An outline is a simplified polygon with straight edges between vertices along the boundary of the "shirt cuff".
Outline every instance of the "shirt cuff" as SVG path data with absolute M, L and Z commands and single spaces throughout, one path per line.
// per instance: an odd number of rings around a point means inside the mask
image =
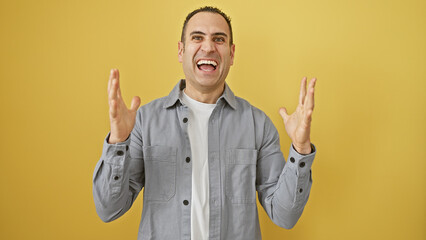
M 311 167 L 316 154 L 316 148 L 311 142 L 311 148 L 312 150 L 310 154 L 301 154 L 296 151 L 292 144 L 291 146 L 287 163 L 291 169 L 294 169 L 299 175 L 303 175 L 311 173 L 310 172 Z
M 129 154 L 130 136 L 123 142 L 121 142 L 113 144 L 108 144 L 108 140 L 110 136 L 109 132 L 104 141 L 103 147 L 102 158 L 107 163 L 115 165 L 124 165 L 125 156 Z

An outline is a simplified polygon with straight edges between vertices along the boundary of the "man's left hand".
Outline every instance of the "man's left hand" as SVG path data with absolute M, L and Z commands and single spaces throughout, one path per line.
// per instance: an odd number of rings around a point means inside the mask
M 306 89 L 307 79 L 308 78 L 304 77 L 301 82 L 300 94 L 299 99 L 299 103 L 295 112 L 290 115 L 289 116 L 285 107 L 280 108 L 279 112 L 282 117 L 284 121 L 285 128 L 287 132 L 293 143 L 293 145 L 296 151 L 302 154 L 307 154 L 311 153 L 310 131 L 313 111 L 314 107 L 314 92 L 315 88 L 316 78 L 313 78 L 309 83 L 308 89 Z

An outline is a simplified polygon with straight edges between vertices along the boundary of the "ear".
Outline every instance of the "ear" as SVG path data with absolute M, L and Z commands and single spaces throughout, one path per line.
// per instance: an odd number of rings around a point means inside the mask
M 183 58 L 184 46 L 183 42 L 179 41 L 178 44 L 178 59 L 181 64 L 183 62 Z
M 235 45 L 234 43 L 231 47 L 231 53 L 230 51 L 231 57 L 231 64 L 229 65 L 233 65 L 235 50 Z

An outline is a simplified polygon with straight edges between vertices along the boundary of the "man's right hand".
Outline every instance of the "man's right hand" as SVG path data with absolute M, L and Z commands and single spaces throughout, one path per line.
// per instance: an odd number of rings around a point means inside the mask
M 129 110 L 122 98 L 119 83 L 119 73 L 118 69 L 112 69 L 110 75 L 108 85 L 109 110 L 111 133 L 108 142 L 109 144 L 113 144 L 125 141 L 129 136 L 133 128 L 135 123 L 136 113 L 141 101 L 138 96 L 133 97 L 131 104 L 131 108 Z

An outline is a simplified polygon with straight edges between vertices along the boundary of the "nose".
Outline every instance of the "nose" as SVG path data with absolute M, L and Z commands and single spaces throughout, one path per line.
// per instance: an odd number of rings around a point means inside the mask
M 215 51 L 215 46 L 213 41 L 209 39 L 205 39 L 207 40 L 203 41 L 201 48 L 203 52 L 209 53 Z

